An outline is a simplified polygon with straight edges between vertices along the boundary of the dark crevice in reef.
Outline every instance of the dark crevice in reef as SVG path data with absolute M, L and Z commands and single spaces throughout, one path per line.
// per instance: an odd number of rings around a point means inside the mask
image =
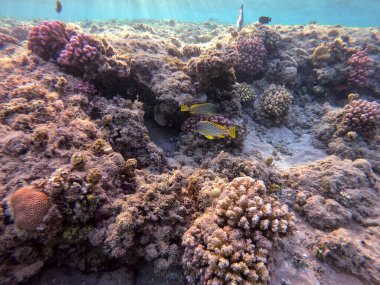
M 120 96 L 126 99 L 134 100 L 138 99 L 144 103 L 150 105 L 154 106 L 156 100 L 154 94 L 151 89 L 146 86 L 138 81 L 138 79 L 131 75 L 130 77 L 125 79 L 123 78 L 116 77 L 112 74 L 108 75 L 104 75 L 100 78 L 95 79 L 91 82 L 100 93 L 103 96 L 109 99 L 115 96 Z
M 150 118 L 145 118 L 145 126 L 147 127 L 149 136 L 150 138 L 153 142 L 167 153 L 172 153 L 176 151 L 177 149 L 177 143 L 180 132 L 178 129 L 165 127 L 158 125 L 155 121 Z

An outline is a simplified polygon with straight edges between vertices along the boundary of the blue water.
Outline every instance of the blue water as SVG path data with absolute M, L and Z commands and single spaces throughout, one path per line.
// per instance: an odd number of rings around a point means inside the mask
M 57 19 L 73 21 L 82 20 L 136 19 L 173 19 L 183 21 L 193 21 L 200 22 L 212 19 L 227 23 L 235 23 L 237 16 L 238 10 L 243 0 L 61 0 L 64 9 L 59 16 L 55 11 L 55 0 L 0 0 L 0 17 Z M 249 0 L 244 0 L 246 23 L 257 21 L 258 17 L 263 15 L 272 17 L 272 24 L 305 24 L 311 21 L 329 25 L 340 24 L 350 26 L 366 27 L 371 26 L 380 26 L 380 0 Z

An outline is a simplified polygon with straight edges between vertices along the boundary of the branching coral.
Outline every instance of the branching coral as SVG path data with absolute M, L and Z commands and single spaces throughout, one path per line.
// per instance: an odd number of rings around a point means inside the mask
M 267 284 L 269 277 L 267 267 L 269 251 L 272 246 L 271 239 L 276 236 L 290 233 L 294 225 L 294 217 L 288 210 L 286 206 L 265 195 L 266 189 L 262 181 L 257 181 L 248 177 L 240 177 L 225 185 L 222 189 L 222 193 L 216 204 L 215 210 L 211 210 L 196 220 L 183 237 L 183 244 L 186 248 L 182 259 L 188 281 L 192 284 L 220 285 L 227 284 Z
M 177 171 L 172 175 L 165 175 L 156 177 L 152 177 L 154 181 L 146 181 L 141 177 L 143 183 L 139 186 L 136 193 L 127 196 L 126 199 L 117 199 L 108 207 L 108 211 L 114 213 L 115 217 L 111 217 L 109 221 L 103 227 L 99 227 L 91 234 L 91 243 L 98 245 L 103 245 L 110 257 L 117 258 L 121 261 L 130 264 L 136 262 L 136 258 L 143 258 L 154 263 L 156 272 L 160 274 L 170 266 L 177 263 L 180 256 L 179 240 L 186 229 L 185 227 L 187 220 L 191 218 L 192 201 L 188 198 L 182 195 L 182 188 L 187 184 L 186 180 L 186 176 Z
M 348 83 L 353 86 L 364 87 L 368 85 L 368 81 L 373 72 L 372 60 L 370 59 L 365 51 L 360 50 L 351 56 L 348 61 Z
M 245 83 L 238 83 L 240 84 L 236 84 L 234 88 L 238 93 L 242 103 L 249 102 L 255 100 L 256 96 L 254 89 L 249 85 Z
M 73 66 L 79 64 L 83 64 L 95 60 L 97 53 L 97 48 L 91 45 L 91 36 L 84 34 L 79 34 L 71 37 L 69 42 L 61 52 L 57 61 L 63 65 L 69 66 Z
M 347 129 L 351 131 L 355 131 L 359 132 L 363 134 L 371 134 L 377 127 L 380 123 L 380 104 L 374 101 L 370 102 L 362 99 L 352 100 L 349 104 L 345 106 L 344 120 L 344 124 Z
M 33 27 L 29 34 L 28 39 L 28 49 L 35 53 L 46 60 L 50 58 L 56 59 L 61 51 L 70 40 L 71 36 L 75 34 L 74 30 L 68 28 L 66 24 L 62 22 L 58 21 L 45 21 L 37 26 Z

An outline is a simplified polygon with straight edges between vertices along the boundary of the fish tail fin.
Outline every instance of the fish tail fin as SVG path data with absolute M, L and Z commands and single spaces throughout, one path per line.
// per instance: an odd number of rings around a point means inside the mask
M 231 128 L 228 130 L 228 135 L 233 138 L 236 138 L 236 127 L 235 126 Z
M 180 106 L 180 108 L 182 112 L 189 111 L 189 107 L 187 105 L 183 104 Z

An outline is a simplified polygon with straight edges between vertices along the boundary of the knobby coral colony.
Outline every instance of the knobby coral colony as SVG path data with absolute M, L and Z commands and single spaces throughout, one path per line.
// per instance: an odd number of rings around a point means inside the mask
M 374 31 L 368 39 L 373 43 L 365 45 L 356 39 L 354 47 L 347 38 L 351 29 L 307 26 L 299 28 L 255 24 L 246 26 L 238 33 L 235 29 L 211 22 L 200 25 L 189 23 L 166 22 L 120 25 L 120 34 L 110 34 L 95 23 L 80 27 L 58 21 L 45 21 L 33 27 L 23 23 L 0 28 L 0 196 L 0 285 L 25 283 L 51 261 L 90 272 L 109 270 L 121 267 L 133 270 L 151 263 L 157 276 L 182 266 L 180 284 L 223 285 L 269 284 L 275 256 L 282 255 L 293 261 L 306 249 L 320 260 L 299 259 L 297 264 L 308 263 L 310 272 L 317 268 L 316 276 L 329 280 L 327 261 L 346 272 L 357 276 L 369 284 L 380 284 L 379 274 L 378 243 L 366 244 L 380 236 L 377 229 L 379 181 L 374 172 L 380 173 L 379 137 L 380 105 L 376 101 L 380 96 L 375 60 L 379 55 Z M 248 152 L 255 144 L 251 137 L 266 136 L 260 132 L 273 124 L 280 128 L 285 126 L 299 136 L 313 134 L 316 141 L 333 155 L 307 165 L 281 170 L 272 167 L 274 158 L 263 159 L 254 148 L 249 159 L 239 151 L 243 148 Z M 151 116 L 164 128 L 181 128 L 175 153 L 165 152 L 151 139 L 157 133 L 150 121 Z M 224 127 L 211 141 L 196 131 L 200 121 Z M 342 108 L 333 108 L 326 103 L 323 108 L 315 100 L 342 100 L 341 93 L 358 91 L 362 94 L 351 94 L 349 100 L 340 101 Z M 295 228 L 295 217 L 288 207 L 299 211 L 298 224 L 309 231 L 307 241 Z M 168 29 L 182 30 L 178 38 L 167 39 Z M 355 221 L 355 232 L 340 226 Z M 225 133 L 236 126 L 236 138 Z M 105 39 L 94 35 L 97 30 L 104 32 Z M 28 30 L 27 51 L 23 44 Z M 346 237 L 359 236 L 352 242 Z M 305 240 L 305 247 L 299 244 L 300 239 Z M 358 41 L 366 49 L 357 48 Z

